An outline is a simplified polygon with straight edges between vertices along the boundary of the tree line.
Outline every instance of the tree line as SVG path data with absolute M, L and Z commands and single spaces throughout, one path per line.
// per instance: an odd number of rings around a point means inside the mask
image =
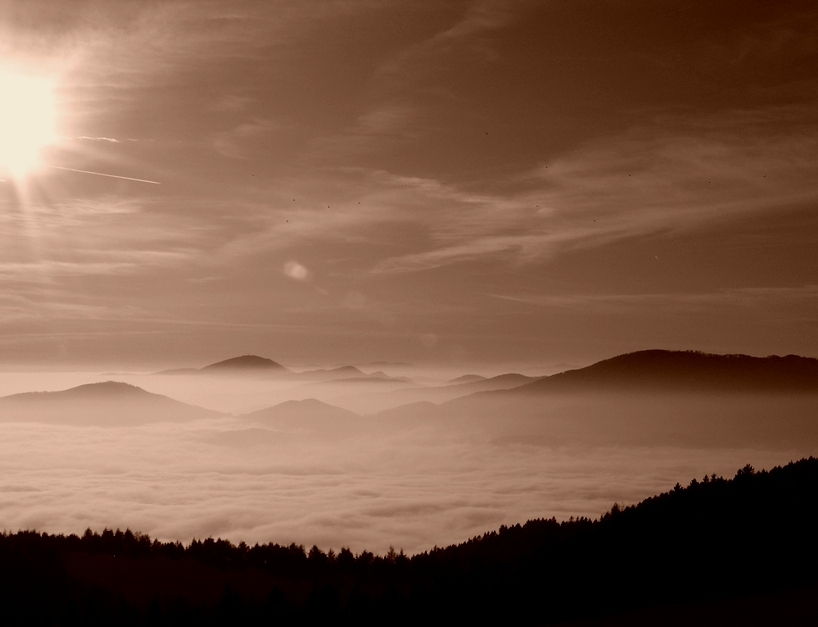
M 501 528 L 461 543 L 409 556 L 393 549 L 383 556 L 366 551 L 355 554 L 347 548 L 325 552 L 315 546 L 234 543 L 221 539 L 194 540 L 189 544 L 162 542 L 129 530 L 86 531 L 83 535 L 54 535 L 29 531 L 0 534 L 0 614 L 5 624 L 301 624 L 319 621 L 345 624 L 492 621 L 546 624 L 608 616 L 643 608 L 751 597 L 818 584 L 818 534 L 814 533 L 818 510 L 818 459 L 810 458 L 758 473 L 748 465 L 730 479 L 710 475 L 627 507 L 614 506 L 599 519 L 540 519 Z

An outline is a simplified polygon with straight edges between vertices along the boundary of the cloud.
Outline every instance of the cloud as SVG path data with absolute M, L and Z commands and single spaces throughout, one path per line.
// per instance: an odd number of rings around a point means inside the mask
M 535 257 L 544 257 L 543 251 L 550 241 L 558 241 L 557 237 L 552 238 L 540 236 L 501 235 L 484 237 L 471 239 L 460 244 L 439 248 L 429 251 L 390 258 L 379 263 L 374 269 L 374 273 L 396 273 L 426 270 L 456 263 L 460 263 L 493 257 L 505 253 L 514 254 L 533 247 L 538 251 Z
M 598 247 L 613 242 L 660 233 L 703 231 L 715 225 L 801 206 L 818 199 L 818 189 L 810 168 L 818 156 L 818 135 L 779 122 L 801 118 L 803 111 L 745 111 L 691 121 L 687 116 L 663 117 L 612 136 L 601 138 L 531 169 L 479 187 L 458 185 L 435 178 L 403 175 L 361 167 L 327 168 L 277 180 L 273 192 L 280 200 L 250 211 L 247 233 L 237 233 L 220 249 L 220 256 L 241 256 L 318 241 L 363 242 L 377 239 L 388 229 L 393 245 L 380 248 L 385 254 L 369 263 L 374 275 L 418 271 L 460 263 L 490 260 L 512 265 L 540 262 L 575 249 Z M 389 249 L 406 251 L 389 255 Z
M 744 237 L 738 256 L 771 249 L 797 230 L 791 209 L 808 208 L 818 200 L 814 169 L 818 156 L 811 57 L 815 49 L 814 26 L 785 7 L 730 16 L 713 8 L 682 12 L 705 28 L 676 28 L 676 13 L 643 11 L 640 4 L 616 3 L 588 12 L 551 3 L 513 2 L 414 3 L 255 1 L 116 2 L 76 0 L 69 9 L 44 0 L 6 4 L 0 24 L 0 52 L 11 61 L 57 75 L 69 143 L 48 154 L 62 165 L 161 180 L 161 188 L 52 170 L 33 179 L 23 203 L 11 185 L 0 185 L 0 291 L 14 298 L 15 320 L 48 311 L 56 330 L 82 307 L 95 308 L 107 299 L 114 312 L 138 305 L 154 320 L 231 325 L 280 325 L 306 335 L 379 333 L 374 318 L 391 327 L 392 339 L 373 350 L 387 352 L 429 330 L 440 338 L 438 352 L 459 341 L 475 350 L 493 336 L 509 351 L 521 350 L 520 336 L 537 334 L 479 307 L 509 310 L 486 292 L 524 298 L 553 281 L 576 299 L 610 278 L 615 293 L 660 279 L 648 269 L 635 269 L 640 276 L 591 278 L 593 262 L 657 235 L 674 244 L 761 217 L 768 226 L 781 211 L 781 226 Z M 716 269 L 724 285 L 763 283 L 751 271 Z M 587 306 L 604 311 L 636 311 L 636 298 L 597 300 Z M 634 37 L 600 37 L 585 18 L 595 10 L 606 16 L 607 33 L 634 33 Z M 211 339 L 225 347 L 238 336 L 225 333 Z M 306 273 L 287 271 L 285 261 L 294 260 Z M 658 296 L 645 307 L 671 308 Z M 687 267 L 689 281 L 704 280 Z
M 635 127 L 624 134 L 594 142 L 539 167 L 516 180 L 520 191 L 503 194 L 474 194 L 436 181 L 402 179 L 406 185 L 413 185 L 437 211 L 403 215 L 407 221 L 416 220 L 426 228 L 433 247 L 380 261 L 374 271 L 382 273 L 416 271 L 477 259 L 495 258 L 513 262 L 537 261 L 574 248 L 599 246 L 617 240 L 671 231 L 680 232 L 700 230 L 714 224 L 805 205 L 818 199 L 818 187 L 810 171 L 818 154 L 818 136 L 813 132 L 774 128 L 773 113 L 735 112 L 730 119 L 710 119 L 691 127 L 686 119 L 661 120 L 661 125 Z
M 292 279 L 299 281 L 304 281 L 308 279 L 311 274 L 307 268 L 295 261 L 288 261 L 284 266 L 283 272 L 287 276 Z
M 88 261 L 79 263 L 64 261 L 44 261 L 29 263 L 0 263 L 0 277 L 9 279 L 25 275 L 30 276 L 40 274 L 51 276 L 78 276 L 100 274 L 118 274 L 124 271 L 133 271 L 137 265 L 133 263 L 111 261 L 95 262 Z
M 219 435 L 243 427 L 240 418 L 180 425 L 160 424 L 128 429 L 4 423 L 0 450 L 3 472 L 0 484 L 0 527 L 11 530 L 32 528 L 51 533 L 82 533 L 85 528 L 131 528 L 161 539 L 187 541 L 212 535 L 237 541 L 315 544 L 324 549 L 346 547 L 383 553 L 392 545 L 411 554 L 466 539 L 498 527 L 540 517 L 599 516 L 615 502 L 630 503 L 711 472 L 730 475 L 747 462 L 761 468 L 788 461 L 793 452 L 737 449 L 693 449 L 629 447 L 593 448 L 488 443 L 429 430 L 328 442 L 270 438 L 255 447 L 219 446 Z
M 404 175 L 361 167 L 327 168 L 278 179 L 271 190 L 278 200 L 248 208 L 248 230 L 234 235 L 218 251 L 221 257 L 245 256 L 319 241 L 354 242 L 378 241 L 389 231 L 392 246 L 382 246 L 383 256 L 373 259 L 369 268 L 374 274 L 413 272 L 460 263 L 490 260 L 512 265 L 540 262 L 575 249 L 598 247 L 617 241 L 660 233 L 705 231 L 712 226 L 805 205 L 818 197 L 810 165 L 818 158 L 818 135 L 777 122 L 800 119 L 802 111 L 743 111 L 691 121 L 687 116 L 663 117 L 609 137 L 601 138 L 531 169 L 479 187 L 453 184 L 442 179 Z M 370 122 L 376 127 L 390 117 Z M 389 250 L 402 250 L 401 254 L 389 255 Z
M 151 211 L 152 200 L 136 198 L 103 198 L 80 198 L 69 202 L 41 203 L 19 206 L 0 217 L 0 241 L 8 242 L 0 252 L 0 273 L 9 278 L 17 274 L 41 270 L 47 273 L 64 274 L 91 274 L 150 269 L 159 266 L 175 265 L 190 259 L 200 241 L 201 231 L 190 224 L 194 221 L 177 215 Z M 19 246 L 10 245 L 21 235 L 34 246 L 38 259 L 24 258 Z M 179 228 L 184 223 L 189 228 Z
M 254 100 L 250 97 L 228 94 L 222 97 L 213 107 L 216 111 L 235 112 L 243 112 Z
M 415 137 L 415 131 L 409 127 L 415 116 L 415 111 L 408 102 L 380 104 L 360 114 L 352 126 L 332 135 L 316 137 L 309 142 L 300 158 L 303 162 L 336 164 L 352 156 L 377 154 L 393 144 L 409 144 Z
M 213 146 L 218 153 L 224 156 L 235 159 L 248 159 L 257 153 L 259 145 L 268 143 L 272 134 L 281 130 L 285 126 L 270 120 L 258 119 L 243 123 L 228 131 L 215 134 L 212 139 Z
M 472 53 L 477 52 L 483 56 L 493 56 L 492 48 L 480 39 L 480 35 L 501 29 L 507 26 L 517 18 L 528 3 L 491 0 L 479 0 L 470 3 L 467 9 L 453 25 L 446 27 L 420 42 L 403 49 L 379 66 L 376 77 L 381 80 L 387 79 L 390 83 L 402 86 L 422 68 L 425 72 L 434 71 L 445 64 L 439 63 L 441 57 L 456 47 L 468 47 Z
M 141 288 L 129 294 L 130 288 L 122 289 L 123 285 L 138 286 L 148 279 L 152 293 L 161 293 L 169 287 L 166 277 L 170 273 L 190 266 L 206 246 L 208 235 L 194 219 L 155 211 L 151 199 L 103 197 L 88 197 L 52 203 L 10 204 L 0 216 L 0 287 L 5 299 L 15 299 L 12 309 L 1 301 L 4 331 L 21 337 L 28 332 L 42 332 L 42 325 L 67 324 L 77 320 L 105 321 L 108 325 L 121 323 L 126 320 L 173 317 L 166 310 L 169 301 L 162 297 L 152 302 Z M 16 326 L 10 329 L 11 320 Z
M 99 141 L 113 143 L 120 143 L 120 140 L 114 138 L 106 137 L 97 137 L 83 136 L 79 136 L 77 139 L 92 141 Z
M 639 294 L 589 294 L 531 295 L 489 294 L 494 298 L 538 306 L 587 311 L 604 312 L 649 311 L 651 315 L 655 315 L 658 309 L 678 313 L 724 306 L 740 307 L 753 312 L 757 316 L 763 315 L 761 311 L 768 313 L 769 307 L 807 306 L 818 302 L 818 285 L 807 285 L 799 287 L 763 287 L 722 289 L 709 292 L 651 293 Z
M 337 241 L 361 243 L 369 241 L 372 237 L 370 230 L 401 220 L 400 206 L 395 204 L 394 190 L 372 181 L 379 178 L 381 173 L 372 174 L 358 169 L 345 169 L 341 171 L 323 171 L 319 177 L 285 177 L 262 189 L 263 200 L 253 200 L 243 204 L 240 218 L 233 220 L 236 227 L 232 232 L 223 233 L 225 240 L 216 252 L 208 258 L 213 263 L 218 264 L 264 254 L 280 249 L 293 248 L 306 242 Z

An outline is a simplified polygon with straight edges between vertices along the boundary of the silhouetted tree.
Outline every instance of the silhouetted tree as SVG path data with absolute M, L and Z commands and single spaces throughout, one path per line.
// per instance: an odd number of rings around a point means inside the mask
M 26 531 L 0 534 L 0 609 L 6 624 L 175 624 L 353 622 L 416 624 L 428 620 L 465 622 L 523 622 L 532 616 L 541 624 L 586 618 L 671 603 L 704 603 L 731 595 L 772 594 L 818 583 L 818 535 L 813 530 L 818 511 L 818 460 L 812 458 L 763 472 L 746 465 L 730 481 L 713 475 L 626 507 L 616 504 L 597 521 L 582 517 L 559 522 L 553 518 L 506 526 L 455 545 L 435 548 L 410 557 L 392 547 L 382 558 L 364 550 L 356 556 L 346 546 L 336 553 L 295 545 L 233 543 L 220 539 L 193 540 L 187 547 L 177 542 L 160 542 L 126 529 L 62 536 Z M 169 568 L 178 569 L 179 588 L 165 589 L 162 576 Z M 807 603 L 786 606 L 810 610 Z M 111 577 L 114 555 L 117 577 Z

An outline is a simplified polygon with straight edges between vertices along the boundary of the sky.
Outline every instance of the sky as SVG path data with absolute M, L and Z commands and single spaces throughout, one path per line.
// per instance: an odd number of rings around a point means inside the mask
M 53 96 L 54 128 L 22 171 L 8 157 L 0 188 L 0 367 L 152 367 L 200 365 L 248 352 L 287 364 L 395 362 L 542 367 L 584 363 L 645 348 L 694 349 L 723 353 L 818 355 L 818 9 L 813 2 L 721 1 L 458 1 L 93 1 L 0 0 L 0 75 L 33 80 Z M 20 109 L 0 107 L 0 131 L 38 137 L 45 125 L 26 126 L 38 110 L 33 99 Z

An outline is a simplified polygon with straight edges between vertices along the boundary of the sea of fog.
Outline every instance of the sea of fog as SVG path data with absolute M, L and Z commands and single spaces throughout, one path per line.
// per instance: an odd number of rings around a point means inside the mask
M 628 504 L 710 473 L 731 476 L 746 463 L 765 469 L 817 452 L 812 440 L 770 444 L 746 441 L 675 445 L 671 442 L 636 445 L 577 439 L 498 438 L 508 417 L 499 412 L 493 429 L 441 428 L 432 420 L 329 433 L 297 428 L 279 429 L 254 422 L 241 414 L 291 399 L 316 398 L 356 411 L 384 409 L 407 394 L 389 395 L 408 384 L 358 384 L 351 391 L 339 383 L 270 380 L 252 378 L 69 373 L 4 373 L 0 378 L 0 394 L 64 389 L 84 383 L 115 379 L 185 402 L 228 413 L 222 417 L 134 426 L 102 426 L 7 421 L 0 424 L 0 529 L 35 529 L 52 533 L 80 533 L 86 529 L 130 528 L 167 541 L 219 536 L 234 541 L 291 543 L 383 553 L 391 546 L 412 553 L 464 540 L 490 530 L 535 518 L 598 517 L 615 503 Z

